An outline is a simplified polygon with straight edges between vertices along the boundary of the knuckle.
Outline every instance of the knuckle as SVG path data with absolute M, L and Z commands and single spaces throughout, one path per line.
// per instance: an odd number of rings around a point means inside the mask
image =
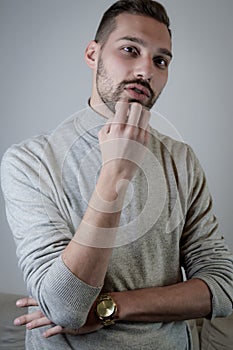
M 27 322 L 27 316 L 23 315 L 24 316 L 19 317 L 19 320 L 20 324 L 26 324 Z
M 139 134 L 138 138 L 138 142 L 142 144 L 144 144 L 145 140 L 145 139 L 144 135 L 140 134 Z
M 41 317 L 39 318 L 44 317 L 44 315 L 40 309 L 38 312 L 38 317 Z
M 112 125 L 113 131 L 117 132 L 122 130 L 123 128 L 124 130 L 125 124 L 125 123 L 120 122 L 122 123 L 117 122 L 119 123 L 115 123 Z
M 56 332 L 62 333 L 64 329 L 62 326 L 58 325 L 56 330 L 58 331 Z
M 128 126 L 125 131 L 128 138 L 133 140 L 134 139 L 136 138 L 138 132 L 136 127 L 133 125 L 128 125 Z
M 30 298 L 28 297 L 24 299 L 22 299 L 24 303 L 24 306 L 30 306 L 31 302 L 30 304 Z

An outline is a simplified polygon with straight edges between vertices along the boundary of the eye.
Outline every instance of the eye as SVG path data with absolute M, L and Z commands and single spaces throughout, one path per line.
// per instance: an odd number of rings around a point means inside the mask
M 138 55 L 139 52 L 138 52 L 137 48 L 129 46 L 126 46 L 122 48 L 123 50 L 126 54 L 135 55 L 135 56 Z
M 165 69 L 167 68 L 169 63 L 168 60 L 164 59 L 166 58 L 160 57 L 155 57 L 153 60 L 155 65 L 161 69 Z

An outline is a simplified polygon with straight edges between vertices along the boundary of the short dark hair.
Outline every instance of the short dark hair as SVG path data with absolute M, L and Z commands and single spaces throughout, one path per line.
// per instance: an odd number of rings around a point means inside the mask
M 101 20 L 94 39 L 96 41 L 104 44 L 107 40 L 109 36 L 116 28 L 116 17 L 121 14 L 124 13 L 132 14 L 150 17 L 166 25 L 171 37 L 171 31 L 169 27 L 170 26 L 170 22 L 169 18 L 165 9 L 161 4 L 156 1 L 148 0 L 119 0 L 108 8 L 104 14 Z

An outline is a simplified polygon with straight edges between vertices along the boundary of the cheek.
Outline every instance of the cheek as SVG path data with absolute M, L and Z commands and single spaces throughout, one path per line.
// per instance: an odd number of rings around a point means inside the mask
M 113 79 L 117 81 L 121 81 L 130 77 L 133 67 L 132 62 L 131 62 L 124 60 L 116 55 L 110 56 L 112 55 L 108 55 L 108 56 L 105 60 L 105 66 L 107 71 Z
M 155 84 L 156 88 L 160 91 L 164 88 L 167 82 L 168 78 L 168 74 L 167 70 L 166 72 L 162 71 L 164 72 L 160 72 L 155 79 Z

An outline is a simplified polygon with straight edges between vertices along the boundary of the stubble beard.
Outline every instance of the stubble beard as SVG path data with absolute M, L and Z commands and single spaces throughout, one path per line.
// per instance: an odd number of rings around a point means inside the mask
M 159 97 L 161 93 L 156 96 L 148 83 L 139 79 L 128 81 L 123 81 L 114 88 L 114 83 L 110 77 L 107 73 L 103 63 L 101 56 L 98 63 L 97 71 L 96 82 L 97 91 L 103 103 L 115 114 L 115 106 L 118 101 L 123 100 L 122 96 L 126 85 L 129 84 L 137 83 L 141 84 L 147 88 L 150 92 L 150 96 L 145 104 L 140 101 L 133 99 L 128 99 L 128 102 L 138 102 L 142 104 L 145 108 L 150 110 L 153 106 Z

